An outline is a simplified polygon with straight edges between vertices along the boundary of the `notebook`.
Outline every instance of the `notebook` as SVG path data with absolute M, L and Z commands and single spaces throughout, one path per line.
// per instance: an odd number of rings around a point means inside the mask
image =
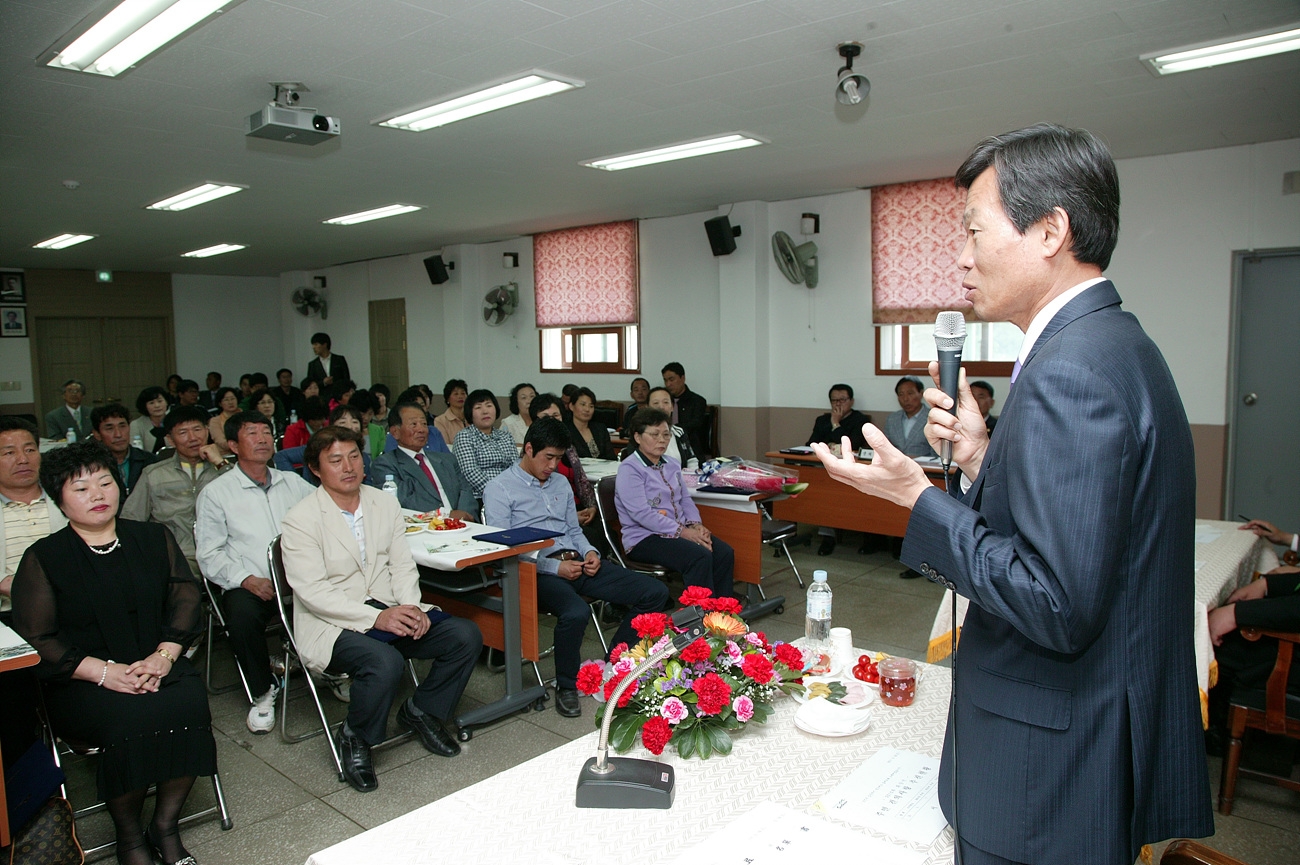
M 473 535 L 473 539 L 508 546 L 516 546 L 533 542 L 562 536 L 563 532 L 531 527 L 520 527 L 506 530 Z

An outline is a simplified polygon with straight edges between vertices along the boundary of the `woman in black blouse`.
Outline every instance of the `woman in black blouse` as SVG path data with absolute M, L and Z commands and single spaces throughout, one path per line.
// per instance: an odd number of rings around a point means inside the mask
M 572 415 L 566 422 L 574 446 L 581 457 L 593 457 L 611 461 L 615 456 L 607 429 L 602 422 L 592 423 L 596 407 L 596 398 L 594 392 L 588 388 L 581 387 L 571 402 Z
M 36 673 L 42 679 L 51 722 L 62 737 L 102 748 L 97 785 L 117 830 L 117 860 L 128 865 L 152 865 L 154 852 L 166 863 L 194 863 L 181 843 L 177 820 L 196 775 L 211 775 L 217 767 L 206 690 L 183 652 L 200 632 L 200 589 L 170 531 L 161 524 L 116 519 L 122 487 L 115 461 L 98 441 L 89 440 L 48 452 L 41 462 L 40 480 L 48 496 L 68 517 L 69 526 L 31 545 L 19 564 L 12 588 L 14 628 L 41 654 Z M 157 802 L 146 836 L 140 812 L 149 786 L 157 785 Z

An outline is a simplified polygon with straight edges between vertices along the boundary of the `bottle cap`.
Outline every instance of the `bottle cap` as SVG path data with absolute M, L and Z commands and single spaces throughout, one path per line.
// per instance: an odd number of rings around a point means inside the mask
M 819 582 L 826 582 L 828 578 L 827 570 L 815 570 L 813 574 L 814 581 Z
M 386 481 L 390 481 L 394 480 L 394 476 L 391 474 L 387 474 L 386 473 L 385 478 Z

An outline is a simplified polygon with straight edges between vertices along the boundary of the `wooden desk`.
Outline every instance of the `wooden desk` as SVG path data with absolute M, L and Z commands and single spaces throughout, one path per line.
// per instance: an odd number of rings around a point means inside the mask
M 39 661 L 39 655 L 35 650 L 23 643 L 20 637 L 4 624 L 0 624 L 0 646 L 14 647 L 12 655 L 7 651 L 0 653 L 4 655 L 0 660 L 0 674 L 10 671 L 35 666 Z M 8 847 L 12 841 L 8 819 L 8 809 L 7 796 L 4 784 L 4 773 L 0 770 L 0 847 Z M 22 651 L 16 644 L 26 645 L 26 651 Z M 0 753 L 0 766 L 3 762 L 3 757 Z
M 757 503 L 776 497 L 774 493 L 755 493 L 748 496 L 729 496 L 720 493 L 713 496 L 692 492 L 692 498 L 700 512 L 701 519 L 710 532 L 725 541 L 735 552 L 734 581 L 758 585 L 761 581 L 762 561 L 762 521 L 764 516 Z M 728 507 L 733 502 L 737 505 L 748 505 L 750 510 L 741 510 L 734 506 Z
M 772 511 L 775 518 L 794 522 L 896 537 L 904 537 L 910 517 L 910 510 L 879 498 L 866 495 L 846 484 L 832 480 L 816 456 L 768 452 L 763 456 L 773 462 L 795 467 L 799 474 L 799 480 L 810 486 L 796 497 L 776 502 Z M 943 487 L 943 469 L 926 467 L 925 471 L 935 485 Z

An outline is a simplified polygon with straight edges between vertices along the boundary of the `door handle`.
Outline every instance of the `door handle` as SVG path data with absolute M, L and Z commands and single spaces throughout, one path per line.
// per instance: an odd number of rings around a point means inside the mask
M 1243 398 L 1243 403 L 1248 406 L 1252 406 L 1256 403 L 1258 398 L 1256 392 L 1249 392 Z

